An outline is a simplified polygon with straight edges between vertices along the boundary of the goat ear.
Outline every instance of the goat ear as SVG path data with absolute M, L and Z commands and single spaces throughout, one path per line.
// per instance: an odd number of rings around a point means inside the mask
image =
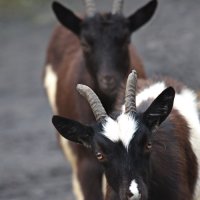
M 143 116 L 144 122 L 150 129 L 154 129 L 155 127 L 160 125 L 167 117 L 170 113 L 172 109 L 173 105 L 174 98 L 175 96 L 175 92 L 173 88 L 172 87 L 168 87 L 155 99 L 149 107 L 144 113 Z
M 52 121 L 53 124 L 59 133 L 65 138 L 73 142 L 81 144 L 87 147 L 91 147 L 93 135 L 94 135 L 94 132 L 92 128 L 88 126 L 86 126 L 76 121 L 72 120 L 59 116 L 53 116 Z
M 78 17 L 70 10 L 59 3 L 57 2 L 53 2 L 52 4 L 52 8 L 59 22 L 64 26 L 69 29 L 74 33 L 79 36 L 80 35 L 81 25 L 82 20 Z
M 153 0 L 151 1 L 143 7 L 141 8 L 133 14 L 128 18 L 129 22 L 129 28 L 131 32 L 135 31 L 141 27 L 150 20 L 154 13 L 157 7 L 157 0 Z

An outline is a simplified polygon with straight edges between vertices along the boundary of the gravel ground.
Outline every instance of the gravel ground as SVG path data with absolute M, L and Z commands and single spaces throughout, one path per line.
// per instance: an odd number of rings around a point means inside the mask
M 41 78 L 42 68 L 45 56 L 45 52 L 52 30 L 56 23 L 55 19 L 50 8 L 51 1 L 45 1 L 45 3 L 19 8 L 0 8 L 0 23 L 1 27 L 0 36 L 0 132 L 0 200 L 42 200 L 46 199 L 50 200 L 61 199 L 73 200 L 70 181 L 70 168 L 68 163 L 65 159 L 58 146 L 53 128 L 50 121 L 52 114 L 43 90 Z M 200 5 L 198 0 L 160 0 L 158 9 L 156 14 L 151 22 L 139 31 L 133 35 L 133 40 L 138 51 L 144 62 L 147 72 L 151 76 L 155 74 L 169 75 L 184 82 L 197 91 L 200 87 L 200 26 L 199 22 L 200 16 Z M 127 0 L 125 3 L 125 10 L 128 14 L 148 1 L 132 0 Z M 81 1 L 63 0 L 64 3 L 78 12 L 83 9 Z M 98 6 L 102 9 L 106 9 L 111 3 L 111 1 L 103 0 L 98 2 Z

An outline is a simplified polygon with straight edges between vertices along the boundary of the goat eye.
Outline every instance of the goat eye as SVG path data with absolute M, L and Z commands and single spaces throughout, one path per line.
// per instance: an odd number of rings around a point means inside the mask
M 152 147 L 152 144 L 153 143 L 149 142 L 146 144 L 146 147 L 149 151 Z
M 99 151 L 98 153 L 97 151 L 96 156 L 98 160 L 103 160 L 104 158 L 104 157 Z

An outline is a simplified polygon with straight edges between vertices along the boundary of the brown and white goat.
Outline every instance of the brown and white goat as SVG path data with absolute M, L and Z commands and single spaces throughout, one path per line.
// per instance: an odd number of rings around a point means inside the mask
M 138 82 L 139 90 L 136 97 L 136 75 L 133 71 L 129 76 L 126 89 L 125 108 L 115 119 L 108 116 L 100 101 L 93 91 L 86 86 L 80 85 L 78 87 L 79 92 L 87 99 L 98 122 L 89 126 L 84 125 L 79 122 L 59 116 L 54 116 L 52 122 L 61 135 L 69 140 L 82 145 L 89 149 L 96 157 L 104 169 L 108 184 L 107 200 L 200 200 L 200 122 L 198 116 L 198 112 L 196 99 L 197 95 L 191 90 L 173 81 L 168 79 L 157 82 L 152 82 L 146 81 Z
M 157 5 L 157 1 L 153 0 L 136 12 L 128 17 L 124 17 L 122 13 L 122 0 L 115 0 L 112 13 L 101 14 L 96 12 L 94 2 L 90 0 L 85 0 L 87 8 L 87 16 L 82 19 L 77 16 L 69 9 L 56 2 L 53 3 L 53 9 L 58 19 L 63 26 L 58 26 L 54 32 L 49 45 L 47 53 L 46 64 L 44 72 L 44 84 L 48 98 L 54 113 L 85 123 L 90 123 L 94 121 L 93 115 L 88 105 L 77 94 L 75 90 L 77 84 L 80 83 L 90 86 L 98 95 L 108 113 L 111 111 L 116 98 L 119 86 L 126 80 L 127 76 L 131 69 L 129 66 L 135 66 L 139 73 L 139 77 L 145 78 L 144 70 L 140 60 L 130 42 L 130 37 L 132 33 L 148 22 L 153 15 Z M 72 166 L 74 177 L 74 187 L 76 187 L 76 195 L 79 200 L 83 199 L 90 200 L 102 200 L 102 192 L 101 188 L 102 182 L 102 169 L 91 152 L 84 148 L 76 144 L 69 143 L 63 138 L 59 136 L 61 145 Z M 88 176 L 91 179 L 88 181 Z

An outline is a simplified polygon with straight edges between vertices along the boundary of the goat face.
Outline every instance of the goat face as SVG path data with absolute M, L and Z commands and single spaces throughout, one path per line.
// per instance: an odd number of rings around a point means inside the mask
M 86 66 L 94 78 L 95 76 L 96 83 L 100 91 L 105 95 L 111 96 L 115 95 L 120 83 L 124 80 L 127 75 L 129 71 L 129 53 L 128 48 L 130 41 L 130 33 L 128 29 L 127 22 L 122 16 L 108 14 L 104 15 L 96 14 L 96 17 L 86 19 L 83 23 L 82 27 L 81 38 L 81 42 L 85 56 Z
M 131 33 L 135 31 L 141 27 L 150 20 L 154 13 L 157 5 L 157 0 L 153 0 L 142 8 L 133 14 L 126 18 L 122 14 L 118 13 L 113 14 L 109 13 L 106 14 L 94 13 L 94 15 L 85 17 L 84 20 L 78 17 L 71 11 L 60 4 L 56 2 L 53 3 L 53 9 L 58 19 L 61 23 L 63 25 L 74 33 L 80 40 L 83 52 L 85 63 L 87 68 L 90 73 L 94 78 L 100 93 L 109 97 L 114 97 L 117 91 L 118 86 L 125 78 L 129 72 L 130 61 L 129 54 L 129 46 Z
M 150 187 L 151 169 L 151 154 L 154 150 L 154 146 L 152 136 L 158 126 L 164 121 L 171 111 L 175 94 L 174 89 L 170 87 L 164 90 L 153 102 L 144 113 L 137 113 L 133 115 L 131 113 L 127 114 L 124 113 L 118 116 L 116 120 L 108 117 L 92 126 L 85 126 L 76 121 L 57 116 L 53 116 L 53 123 L 59 133 L 67 139 L 83 145 L 92 151 L 104 168 L 108 183 L 118 196 L 119 200 L 147 200 Z

